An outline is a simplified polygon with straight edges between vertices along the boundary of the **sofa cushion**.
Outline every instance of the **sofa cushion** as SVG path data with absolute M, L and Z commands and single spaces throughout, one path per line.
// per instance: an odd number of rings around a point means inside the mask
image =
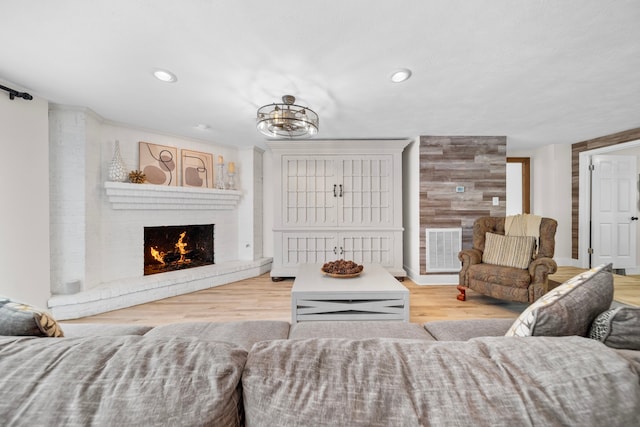
M 9 336 L 29 336 L 52 337 L 62 337 L 64 334 L 62 329 L 53 317 L 47 312 L 27 304 L 12 301 L 4 297 L 0 299 L 0 335 Z
M 540 337 L 533 339 L 502 337 L 485 337 L 463 342 L 444 342 L 416 340 L 371 339 L 367 340 L 321 339 L 258 342 L 249 353 L 242 380 L 246 426 L 302 425 L 331 426 L 488 425 L 514 426 L 535 424 L 540 425 L 623 426 L 636 424 L 640 401 L 629 396 L 640 396 L 640 383 L 638 374 L 627 360 L 597 341 L 576 337 Z
M 535 237 L 531 236 L 507 236 L 487 232 L 485 236 L 485 244 L 482 259 L 483 263 L 523 269 L 527 269 L 532 260 L 533 253 L 535 245 Z
M 572 335 L 587 336 L 592 323 L 598 315 L 610 307 L 613 297 L 613 278 L 610 264 L 597 267 L 575 276 L 549 292 L 525 309 L 507 332 L 506 336 L 561 336 Z
M 495 319 L 475 319 L 428 321 L 423 326 L 426 331 L 437 340 L 442 341 L 465 341 L 472 338 L 488 336 L 503 336 L 514 322 L 513 318 L 504 319 L 500 318 Z
M 145 334 L 145 336 L 154 337 L 176 336 L 189 337 L 196 337 L 203 340 L 220 341 L 236 344 L 248 351 L 255 342 L 264 340 L 285 339 L 289 336 L 290 323 L 283 321 L 272 321 L 264 320 L 262 321 L 211 322 L 190 322 L 170 324 L 156 327 Z
M 3 425 L 46 425 L 50 426 L 85 425 L 151 426 L 242 425 L 240 380 L 247 352 L 231 344 L 176 337 L 151 338 L 140 336 L 43 339 L 22 337 L 0 338 L 0 416 Z
M 356 339 L 379 338 L 414 339 L 433 340 L 433 337 L 423 328 L 417 324 L 398 321 L 325 321 L 314 321 L 312 322 L 304 322 L 298 323 L 292 326 L 289 334 L 289 339 L 326 338 L 347 338 Z
M 600 314 L 593 322 L 589 335 L 590 338 L 595 339 L 604 343 L 608 346 L 621 349 L 640 350 L 640 307 L 631 307 L 622 306 L 605 311 Z

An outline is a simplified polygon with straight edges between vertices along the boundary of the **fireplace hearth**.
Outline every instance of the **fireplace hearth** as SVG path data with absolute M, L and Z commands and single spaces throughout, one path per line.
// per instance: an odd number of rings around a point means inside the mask
M 148 275 L 214 264 L 214 224 L 199 225 L 169 226 L 144 227 L 144 275 Z

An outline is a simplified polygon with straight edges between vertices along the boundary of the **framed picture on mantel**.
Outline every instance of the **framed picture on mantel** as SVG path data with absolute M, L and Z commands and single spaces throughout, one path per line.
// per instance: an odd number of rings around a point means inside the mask
M 139 160 L 140 170 L 145 174 L 147 182 L 151 184 L 173 186 L 177 186 L 178 177 L 177 172 L 177 148 L 168 146 L 159 145 L 141 141 L 139 144 Z
M 189 187 L 214 188 L 213 155 L 214 154 L 182 149 L 181 152 L 182 178 L 182 186 Z

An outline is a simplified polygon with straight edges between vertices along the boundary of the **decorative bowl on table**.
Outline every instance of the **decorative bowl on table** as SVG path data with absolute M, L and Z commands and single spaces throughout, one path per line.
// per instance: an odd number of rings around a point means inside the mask
M 350 278 L 359 276 L 363 270 L 363 266 L 358 264 L 353 261 L 340 259 L 340 260 L 328 262 L 323 265 L 321 269 L 322 273 L 331 277 L 338 278 Z

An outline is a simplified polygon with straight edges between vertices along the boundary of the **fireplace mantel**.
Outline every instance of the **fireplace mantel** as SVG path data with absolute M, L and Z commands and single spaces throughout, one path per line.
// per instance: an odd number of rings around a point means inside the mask
M 122 210 L 144 209 L 151 210 L 230 210 L 236 208 L 243 192 L 236 190 L 224 190 L 189 187 L 167 186 L 148 184 L 138 184 L 115 182 L 104 182 L 107 197 L 113 209 Z

